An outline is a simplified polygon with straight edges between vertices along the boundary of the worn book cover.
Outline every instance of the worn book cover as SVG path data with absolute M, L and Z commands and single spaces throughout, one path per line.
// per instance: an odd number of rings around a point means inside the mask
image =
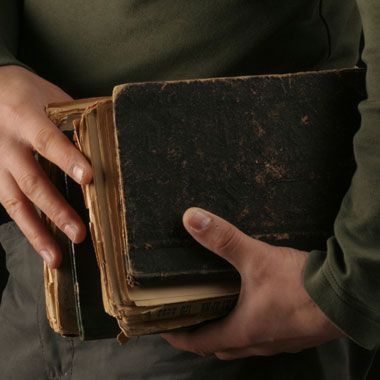
M 92 240 L 87 242 L 87 253 L 92 259 L 91 276 L 87 274 L 85 260 L 79 268 L 77 248 L 71 245 L 67 269 L 72 275 L 64 277 L 62 270 L 54 271 L 46 270 L 45 282 L 51 324 L 62 333 L 64 328 L 55 323 L 74 300 L 77 331 L 85 338 L 96 337 L 96 326 L 91 326 L 92 334 L 86 334 L 86 323 L 91 323 L 90 313 L 86 315 L 89 283 L 97 283 L 105 312 L 117 319 L 118 329 L 112 320 L 99 318 L 99 330 L 108 325 L 99 336 L 114 336 L 120 327 L 126 336 L 147 334 L 190 325 L 223 315 L 234 306 L 239 292 L 239 276 L 231 266 L 193 241 L 181 225 L 182 213 L 190 206 L 202 207 L 225 218 L 249 235 L 274 244 L 306 249 L 324 249 L 326 239 L 333 233 L 333 223 L 355 168 L 352 147 L 352 139 L 360 124 L 357 105 L 366 96 L 363 70 L 349 69 L 292 74 L 125 84 L 115 87 L 112 97 L 86 100 L 50 106 L 47 110 L 50 118 L 63 130 L 74 132 L 73 139 L 92 164 L 94 172 L 94 183 L 83 188 L 84 207 L 75 206 L 84 215 L 87 211 Z M 54 168 L 48 164 L 50 176 L 71 203 L 78 205 L 78 192 L 72 190 L 77 185 L 68 181 L 54 181 Z M 59 289 L 67 302 L 58 303 Z

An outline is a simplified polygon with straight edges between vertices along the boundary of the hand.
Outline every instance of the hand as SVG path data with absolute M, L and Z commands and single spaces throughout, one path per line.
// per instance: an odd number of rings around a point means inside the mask
M 50 267 L 58 267 L 60 260 L 60 251 L 57 244 L 42 223 L 33 205 L 37 206 L 74 242 L 79 242 L 84 239 L 86 231 L 84 224 L 76 213 L 67 203 L 59 192 L 50 182 L 33 155 L 34 150 L 54 163 L 79 183 L 84 184 L 91 180 L 91 168 L 88 162 L 69 140 L 46 116 L 44 107 L 50 102 L 70 101 L 71 97 L 54 85 L 25 69 L 15 66 L 2 66 L 0 72 L 0 202 L 25 235 L 33 247 L 43 258 Z
M 307 256 L 306 252 L 284 247 L 276 247 L 249 237 L 221 218 L 208 212 L 195 208 L 186 210 L 183 219 L 184 225 L 193 238 L 210 250 L 227 260 L 239 271 L 241 278 L 241 292 L 235 309 L 223 319 L 211 323 L 192 332 L 182 332 L 161 334 L 172 346 L 201 355 L 215 354 L 219 359 L 228 360 L 257 355 L 272 355 L 283 352 L 297 352 L 343 336 L 344 334 L 334 326 L 308 296 L 303 285 L 303 272 Z

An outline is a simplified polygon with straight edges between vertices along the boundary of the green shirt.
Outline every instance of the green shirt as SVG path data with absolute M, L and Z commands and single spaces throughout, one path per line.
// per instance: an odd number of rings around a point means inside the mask
M 76 0 L 2 0 L 0 4 L 0 65 L 16 64 L 26 66 L 61 87 L 74 97 L 84 97 L 110 94 L 114 85 L 126 82 L 302 71 L 319 69 L 353 67 L 357 61 L 361 26 L 363 22 L 366 42 L 364 58 L 368 66 L 367 83 L 368 99 L 361 104 L 362 125 L 354 140 L 357 169 L 352 181 L 352 185 L 343 202 L 335 224 L 335 235 L 327 241 L 327 252 L 312 251 L 305 270 L 305 285 L 310 295 L 331 320 L 363 348 L 372 349 L 380 345 L 380 7 L 378 0 L 342 0 L 294 0 L 290 2 L 271 0 L 262 1 L 224 0 L 217 1 L 199 0 L 190 1 Z

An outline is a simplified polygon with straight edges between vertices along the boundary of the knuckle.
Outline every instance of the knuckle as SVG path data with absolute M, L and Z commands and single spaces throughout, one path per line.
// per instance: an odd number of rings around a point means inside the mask
M 2 155 L 2 156 L 6 157 L 6 155 L 8 154 L 9 148 L 13 145 L 9 143 L 8 139 L 4 138 L 4 137 L 2 134 L 0 137 L 0 151 Z
M 59 206 L 53 206 L 48 209 L 46 213 L 49 217 L 58 227 L 63 228 L 64 224 L 68 223 L 66 222 L 72 219 L 70 212 L 69 212 L 65 209 Z
M 226 361 L 235 359 L 235 356 L 225 352 L 219 352 L 215 353 L 215 356 L 220 360 Z
M 42 234 L 36 231 L 32 231 L 27 235 L 27 239 L 36 250 L 41 246 L 43 246 L 42 241 Z
M 69 147 L 69 149 L 64 150 L 60 151 L 62 156 L 61 163 L 63 169 L 66 173 L 70 173 L 70 175 L 75 175 L 74 173 L 74 169 L 76 166 L 78 161 L 76 158 L 76 154 L 77 152 L 71 149 L 73 148 Z
M 197 349 L 190 350 L 194 353 L 200 356 L 205 357 L 209 356 L 211 354 L 206 351 L 207 350 L 197 348 Z
M 19 123 L 21 118 L 22 118 L 23 112 L 23 105 L 5 103 L 1 103 L 0 108 L 0 112 L 6 125 L 7 124 Z
M 238 245 L 240 240 L 240 236 L 237 232 L 235 228 L 229 225 L 224 228 L 219 228 L 217 227 L 215 231 L 213 245 L 215 249 L 220 252 L 227 252 L 235 250 Z
M 40 245 L 41 239 L 41 234 L 37 232 L 33 231 L 28 233 L 28 239 L 33 246 L 34 247 L 38 247 Z
M 23 211 L 25 207 L 25 206 L 22 200 L 13 197 L 7 199 L 3 201 L 3 205 L 9 215 L 12 219 L 16 219 Z
M 41 154 L 44 155 L 49 149 L 54 139 L 55 131 L 51 128 L 44 127 L 39 130 L 35 136 L 33 144 L 34 148 Z
M 30 196 L 36 194 L 38 189 L 39 182 L 39 178 L 37 175 L 28 173 L 20 177 L 18 182 L 20 187 L 24 193 L 28 196 Z

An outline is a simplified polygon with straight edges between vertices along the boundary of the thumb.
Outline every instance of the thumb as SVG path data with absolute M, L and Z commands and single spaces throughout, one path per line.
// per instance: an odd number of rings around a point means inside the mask
M 231 264 L 238 270 L 244 266 L 244 258 L 252 249 L 252 243 L 255 241 L 227 221 L 211 213 L 199 208 L 188 208 L 183 215 L 183 224 L 187 231 L 191 234 L 193 238 L 205 247 L 227 260 Z

